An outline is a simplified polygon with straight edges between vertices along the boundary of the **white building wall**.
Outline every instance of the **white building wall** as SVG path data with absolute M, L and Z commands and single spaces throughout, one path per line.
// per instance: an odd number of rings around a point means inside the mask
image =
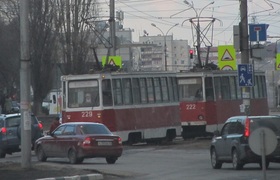
M 157 46 L 157 50 L 155 47 L 153 50 L 156 55 L 155 51 L 161 50 L 161 60 L 162 58 L 161 64 L 157 64 L 158 69 L 166 70 L 165 69 L 165 59 L 166 57 L 167 66 L 167 70 L 170 71 L 174 71 L 187 70 L 185 69 L 191 67 L 192 62 L 190 61 L 189 54 L 189 48 L 188 41 L 186 40 L 173 40 L 173 35 L 168 35 L 164 37 L 164 36 L 159 35 L 157 36 L 140 36 L 139 38 L 139 42 L 145 44 L 154 44 Z M 166 42 L 166 55 L 165 52 L 165 40 Z
M 178 72 L 182 70 L 189 70 L 193 65 L 193 63 L 190 58 L 189 53 L 190 47 L 188 44 L 188 40 L 174 40 L 173 43 L 173 49 L 172 58 L 173 70 L 177 72 Z

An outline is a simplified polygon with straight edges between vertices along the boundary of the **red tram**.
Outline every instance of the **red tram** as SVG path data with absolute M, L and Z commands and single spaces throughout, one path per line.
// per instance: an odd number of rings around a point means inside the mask
M 178 88 L 176 77 L 176 73 L 168 72 L 155 72 L 151 73 L 145 72 L 134 72 L 130 73 L 118 72 L 105 72 L 101 73 L 78 75 L 67 75 L 61 77 L 62 85 L 62 117 L 63 123 L 67 122 L 80 121 L 99 122 L 104 124 L 113 132 L 121 137 L 124 142 L 134 143 L 144 141 L 151 141 L 172 140 L 181 134 L 181 124 L 179 114 Z
M 182 135 L 184 139 L 191 137 L 203 136 L 216 130 L 221 126 L 228 117 L 241 114 L 240 111 L 240 105 L 243 103 L 242 98 L 242 89 L 240 88 L 236 71 L 220 71 L 185 72 L 179 73 L 177 75 L 180 107 L 180 114 L 182 126 Z M 250 105 L 251 115 L 267 115 L 269 112 L 268 107 L 266 85 L 265 74 L 262 72 L 255 72 L 254 80 L 255 86 L 251 88 L 251 92 Z
M 242 90 L 239 86 L 238 79 L 236 71 L 201 71 L 199 72 L 183 72 L 179 73 L 167 72 L 122 72 L 100 73 L 80 75 L 72 75 L 62 76 L 62 116 L 63 122 L 83 121 L 98 122 L 105 124 L 111 131 L 119 135 L 125 141 L 132 143 L 155 140 L 158 141 L 165 139 L 171 140 L 180 135 L 185 139 L 191 137 L 203 136 L 213 132 L 221 126 L 228 117 L 236 115 L 245 114 L 240 112 L 240 106 L 243 102 L 242 97 Z M 254 82 L 255 86 L 251 88 L 251 115 L 268 115 L 268 107 L 265 74 L 262 72 L 255 72 Z

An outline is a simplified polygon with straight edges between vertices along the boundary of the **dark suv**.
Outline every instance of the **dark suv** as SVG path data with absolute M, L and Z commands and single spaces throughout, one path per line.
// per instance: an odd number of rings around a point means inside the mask
M 0 114 L 0 158 L 4 158 L 7 154 L 11 154 L 15 152 L 19 152 L 21 150 L 20 148 L 21 140 L 20 135 L 21 137 L 21 115 L 19 114 L 5 114 L 7 115 L 2 114 L 1 116 Z M 41 123 L 39 123 L 37 118 L 33 115 L 31 115 L 32 126 L 31 127 L 32 149 L 34 146 L 34 142 L 39 138 L 43 136 L 43 127 Z
M 257 155 L 253 152 L 249 146 L 248 140 L 253 131 L 261 127 L 265 127 L 271 129 L 276 135 L 278 143 L 276 149 L 270 155 L 266 156 L 266 168 L 268 168 L 270 162 L 280 162 L 280 116 L 236 116 L 228 119 L 225 123 L 220 132 L 216 131 L 212 140 L 210 150 L 212 168 L 216 169 L 220 169 L 223 163 L 232 163 L 234 169 L 238 170 L 243 168 L 244 165 L 248 163 L 259 163 L 260 167 L 262 167 L 261 156 Z

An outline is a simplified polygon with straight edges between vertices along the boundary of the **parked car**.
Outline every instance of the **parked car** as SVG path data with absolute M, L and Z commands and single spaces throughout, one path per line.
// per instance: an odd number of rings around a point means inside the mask
M 215 132 L 212 140 L 210 150 L 212 168 L 216 169 L 220 169 L 223 163 L 232 163 L 234 169 L 238 170 L 243 168 L 244 165 L 248 163 L 258 163 L 262 168 L 262 162 L 261 157 L 253 152 L 249 146 L 249 138 L 253 131 L 261 127 L 265 127 L 270 129 L 276 134 L 278 142 L 276 149 L 270 155 L 266 156 L 266 168 L 268 168 L 270 162 L 280 162 L 280 116 L 236 116 L 228 119 L 223 126 L 220 132 Z
M 52 157 L 68 157 L 71 164 L 82 163 L 85 158 L 92 158 L 99 157 L 106 158 L 107 164 L 114 164 L 118 158 L 122 155 L 123 148 L 121 139 L 119 136 L 115 135 L 104 125 L 100 123 L 82 122 L 75 122 L 71 123 L 65 123 L 56 128 L 53 132 L 46 136 L 39 139 L 35 142 L 35 152 L 37 156 L 38 160 L 43 162 Z
M 8 114 L 4 115 L 4 114 L 0 115 L 0 158 L 4 158 L 7 154 L 12 154 L 12 153 L 21 151 L 20 147 L 21 143 L 21 114 L 17 113 L 19 114 Z M 34 144 L 37 139 L 43 136 L 43 126 L 38 120 L 36 116 L 32 115 L 31 116 L 31 124 L 32 122 L 31 131 L 31 138 L 32 148 L 34 148 Z

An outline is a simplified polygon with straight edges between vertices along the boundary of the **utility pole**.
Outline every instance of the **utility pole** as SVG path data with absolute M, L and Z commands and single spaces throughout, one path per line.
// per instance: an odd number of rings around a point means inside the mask
M 20 61 L 21 65 L 20 70 L 20 85 L 21 117 L 21 150 L 22 154 L 21 161 L 21 168 L 31 169 L 31 118 L 30 111 L 31 113 L 30 106 L 30 78 L 31 80 L 30 71 L 30 63 L 31 65 L 30 59 L 29 38 L 29 19 L 28 21 L 29 13 L 29 0 L 20 0 L 20 37 L 21 57 Z
M 110 20 L 109 18 L 110 26 L 110 41 L 111 45 L 110 52 L 110 56 L 115 56 L 116 54 L 116 44 L 115 40 L 116 36 L 115 23 L 115 0 L 110 0 Z
M 249 44 L 248 39 L 249 41 L 248 34 L 248 17 L 247 12 L 248 14 L 247 4 L 247 0 L 240 0 L 240 9 L 241 21 L 239 26 L 240 28 L 240 43 L 241 59 L 241 63 L 244 64 L 249 64 Z M 245 111 L 246 115 L 250 115 L 250 87 L 242 87 L 242 90 L 243 104 L 245 107 Z

